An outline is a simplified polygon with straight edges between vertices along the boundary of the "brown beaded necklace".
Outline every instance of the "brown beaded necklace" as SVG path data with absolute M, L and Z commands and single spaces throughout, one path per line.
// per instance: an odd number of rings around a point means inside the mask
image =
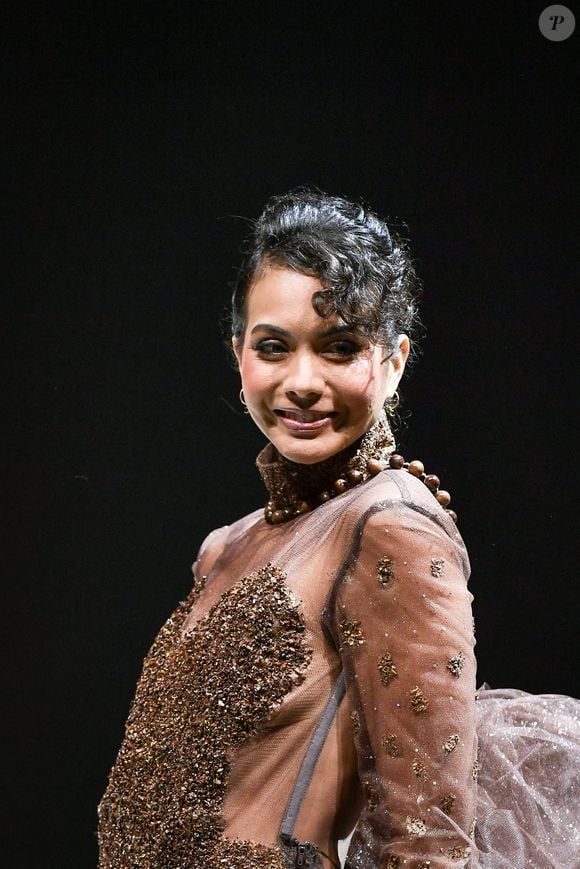
M 394 453 L 394 441 L 386 416 L 382 413 L 377 422 L 362 439 L 360 444 L 317 465 L 300 466 L 283 458 L 270 445 L 258 456 L 257 465 L 271 496 L 264 509 L 265 520 L 270 524 L 281 524 L 307 512 L 375 476 L 385 469 L 404 470 L 422 481 L 453 520 L 457 522 L 457 513 L 448 507 L 451 500 L 449 492 L 440 488 L 440 481 L 438 475 L 425 473 L 423 462 L 416 460 L 407 463 L 402 455 Z
M 457 523 L 457 513 L 448 507 L 451 497 L 448 491 L 440 488 L 440 478 L 434 474 L 425 474 L 423 463 L 419 460 L 405 461 L 404 457 L 399 454 L 392 454 L 386 462 L 376 459 L 370 459 L 367 463 L 367 473 L 355 470 L 347 471 L 345 475 L 336 479 L 332 489 L 324 490 L 318 495 L 318 504 L 322 504 L 386 469 L 406 470 L 412 475 L 422 480 L 448 515 Z M 293 508 L 277 509 L 275 503 L 271 500 L 266 504 L 264 512 L 266 521 L 271 524 L 279 524 L 300 515 L 312 510 L 313 506 L 305 501 L 296 502 Z
M 405 461 L 404 457 L 398 454 L 392 454 L 389 459 L 388 466 L 393 469 L 402 469 L 406 470 L 411 474 L 422 480 L 435 497 L 440 504 L 455 522 L 457 522 L 457 513 L 448 507 L 451 497 L 448 491 L 440 488 L 440 480 L 438 476 L 434 474 L 425 474 L 423 463 L 419 460 Z

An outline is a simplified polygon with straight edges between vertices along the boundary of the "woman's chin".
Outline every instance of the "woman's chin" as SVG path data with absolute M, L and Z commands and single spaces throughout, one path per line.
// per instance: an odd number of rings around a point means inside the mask
M 270 438 L 277 451 L 288 460 L 300 464 L 316 464 L 330 458 L 337 453 L 345 449 L 355 438 L 349 441 L 333 432 L 329 436 L 307 437 L 299 437 L 288 435 L 284 433 L 277 436 L 271 434 Z

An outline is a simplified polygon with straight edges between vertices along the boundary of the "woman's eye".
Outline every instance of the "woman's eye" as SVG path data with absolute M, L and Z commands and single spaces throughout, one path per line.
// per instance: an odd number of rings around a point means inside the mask
M 359 352 L 361 348 L 356 342 L 348 340 L 343 340 L 339 341 L 335 341 L 325 349 L 325 353 L 345 358 L 354 356 Z
M 270 339 L 260 341 L 253 345 L 253 349 L 257 351 L 260 355 L 269 357 L 281 355 L 287 352 L 285 345 L 278 340 Z

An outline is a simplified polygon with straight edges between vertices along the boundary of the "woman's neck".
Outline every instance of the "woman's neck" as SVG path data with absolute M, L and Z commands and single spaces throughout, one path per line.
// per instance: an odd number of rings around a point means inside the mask
M 269 494 L 269 500 L 265 508 L 265 519 L 272 524 L 279 524 L 311 510 L 330 499 L 363 482 L 383 468 L 396 447 L 386 415 L 383 411 L 378 419 L 365 435 L 342 451 L 321 462 L 309 465 L 292 462 L 279 454 L 272 444 L 268 444 L 259 455 L 256 462 L 260 474 Z

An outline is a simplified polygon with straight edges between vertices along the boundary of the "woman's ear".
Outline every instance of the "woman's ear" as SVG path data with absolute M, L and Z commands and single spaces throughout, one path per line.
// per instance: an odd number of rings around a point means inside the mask
M 393 395 L 403 374 L 410 349 L 410 341 L 407 335 L 401 334 L 398 339 L 398 344 L 396 348 L 388 359 L 389 369 L 390 367 L 388 391 L 391 396 Z
M 398 348 L 392 360 L 395 368 L 399 373 L 399 378 L 403 373 L 410 350 L 410 341 L 407 335 L 401 334 L 399 337 Z

